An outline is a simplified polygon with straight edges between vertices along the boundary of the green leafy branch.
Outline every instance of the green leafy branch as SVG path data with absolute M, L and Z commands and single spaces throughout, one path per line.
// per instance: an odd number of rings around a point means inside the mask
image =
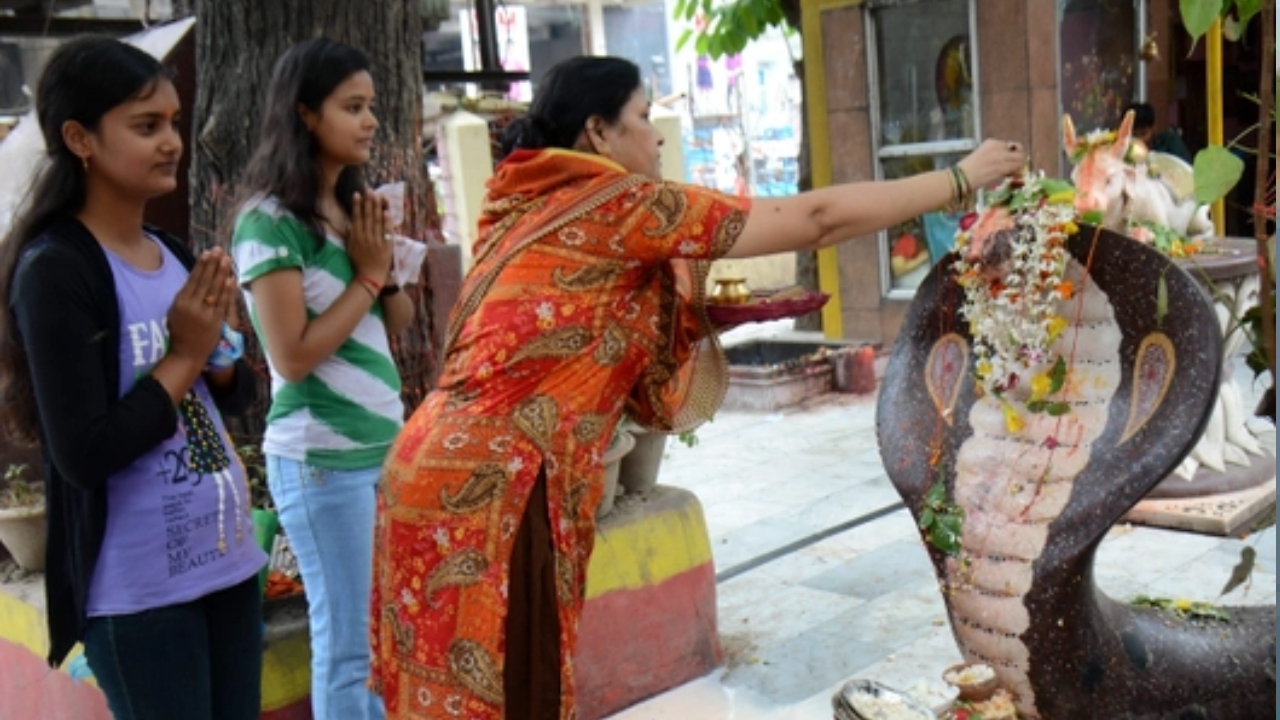
M 945 484 L 940 476 L 927 493 L 918 524 L 930 544 L 947 555 L 958 556 L 960 552 L 964 512 L 962 508 L 947 499 Z
M 8 466 L 4 474 L 5 487 L 0 494 L 0 508 L 15 508 L 39 505 L 43 500 L 43 493 L 40 484 L 26 479 L 28 465 L 15 463 Z
M 1235 41 L 1243 37 L 1249 21 L 1262 10 L 1264 0 L 1180 0 L 1179 7 L 1184 26 L 1193 39 L 1197 42 L 1212 26 L 1215 21 L 1221 18 L 1224 38 Z
M 771 28 L 777 28 L 784 31 L 794 30 L 787 19 L 782 2 L 778 0 L 735 0 L 725 3 L 712 2 L 712 0 L 678 0 L 674 9 L 674 18 L 692 24 L 701 16 L 704 23 L 700 29 L 692 27 L 686 28 L 677 41 L 676 49 L 681 50 L 693 39 L 697 54 L 715 59 L 739 53 L 753 40 L 758 38 Z
M 1026 403 L 1027 409 L 1033 413 L 1044 413 L 1054 417 L 1060 417 L 1070 413 L 1072 407 L 1068 402 L 1048 400 L 1048 397 L 1056 394 L 1062 390 L 1065 385 L 1067 374 L 1067 366 L 1063 357 L 1059 356 L 1048 374 L 1050 384 L 1043 397 L 1034 399 Z
M 1202 619 L 1229 622 L 1231 618 L 1229 613 L 1216 606 L 1203 602 L 1180 599 L 1157 598 L 1144 595 L 1139 595 L 1130 602 L 1134 606 L 1155 609 L 1167 612 L 1183 619 Z

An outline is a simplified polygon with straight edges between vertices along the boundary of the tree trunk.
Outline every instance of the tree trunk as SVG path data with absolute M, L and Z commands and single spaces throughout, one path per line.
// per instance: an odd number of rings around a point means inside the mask
M 811 146 L 808 123 L 803 123 L 801 128 L 797 162 L 798 170 L 798 191 L 803 192 L 813 189 L 810 160 Z M 796 251 L 796 283 L 805 288 L 815 291 L 819 289 L 817 255 L 816 251 Z M 800 34 L 802 26 L 801 5 L 799 0 L 780 0 L 780 6 L 788 24 Z M 805 79 L 805 67 L 803 58 L 793 62 L 793 71 L 799 80 L 801 89 L 802 117 L 806 117 L 809 111 L 808 88 Z M 797 330 L 822 330 L 822 313 L 812 313 L 796 319 L 795 326 Z
M 818 255 L 816 251 L 808 250 L 796 252 L 796 283 L 809 290 L 819 291 L 818 266 Z M 811 165 L 811 143 L 808 123 L 802 128 L 797 160 L 798 172 L 798 191 L 804 192 L 813 188 Z M 808 90 L 805 80 L 804 60 L 798 60 L 793 63 L 794 71 L 801 84 L 802 117 L 806 117 L 809 111 Z M 795 325 L 796 330 L 822 331 L 822 316 L 819 311 L 796 318 Z
M 381 0 L 367 4 L 338 0 L 195 0 L 197 91 L 192 116 L 197 119 L 192 141 L 191 208 L 190 239 L 195 250 L 229 243 L 239 179 L 256 143 L 263 98 L 276 58 L 297 41 L 324 36 L 359 47 L 369 55 L 378 99 L 379 127 L 374 156 L 366 171 L 371 186 L 394 181 L 406 182 L 406 234 L 425 241 L 439 236 L 435 202 L 421 156 L 422 74 L 422 24 L 418 1 L 409 0 Z M 393 344 L 411 411 L 434 381 L 437 365 L 430 318 L 431 296 L 425 266 L 421 283 L 412 294 L 418 305 L 418 321 Z M 241 437 L 251 442 L 261 429 L 262 415 L 254 413 Z M 253 358 L 262 370 L 257 344 L 251 342 Z
M 1275 104 L 1275 68 L 1274 64 L 1276 7 L 1274 2 L 1265 2 L 1261 15 L 1262 47 L 1269 50 L 1262 59 L 1259 99 L 1259 123 L 1256 162 L 1254 209 L 1253 215 L 1255 236 L 1257 242 L 1261 280 L 1259 301 L 1262 317 L 1262 338 L 1265 354 L 1271 375 L 1272 385 L 1258 410 L 1259 415 L 1266 415 L 1275 423 L 1275 395 L 1276 373 L 1275 348 L 1275 316 L 1274 287 L 1275 268 L 1271 267 L 1268 239 L 1273 234 L 1268 232 L 1268 221 L 1274 222 L 1275 206 L 1270 207 L 1272 218 L 1267 217 L 1268 190 L 1274 193 L 1272 167 L 1272 141 L 1274 137 L 1271 125 Z

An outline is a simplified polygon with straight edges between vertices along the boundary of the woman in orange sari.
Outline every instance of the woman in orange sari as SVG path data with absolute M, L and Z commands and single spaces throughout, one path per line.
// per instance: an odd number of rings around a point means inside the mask
M 383 694 L 389 719 L 568 720 L 574 717 L 573 652 L 595 530 L 594 511 L 602 495 L 603 453 L 623 413 L 645 426 L 666 431 L 686 431 L 710 417 L 724 397 L 726 366 L 701 302 L 708 262 L 721 257 L 747 257 L 822 246 L 876 231 L 964 197 L 969 187 L 990 184 L 1020 169 L 1025 157 L 1018 144 L 988 141 L 953 168 L 900 180 L 841 186 L 786 198 L 749 200 L 659 179 L 660 135 L 651 124 L 638 68 L 626 60 L 583 56 L 549 70 L 529 113 L 506 130 L 507 155 L 488 186 L 473 267 L 453 312 L 439 387 L 415 412 L 390 450 L 381 486 L 373 601 L 374 686 Z

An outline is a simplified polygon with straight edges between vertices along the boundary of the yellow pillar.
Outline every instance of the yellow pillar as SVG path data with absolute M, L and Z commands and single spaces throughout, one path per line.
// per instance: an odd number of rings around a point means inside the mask
M 1208 145 L 1224 146 L 1224 137 L 1222 79 L 1222 26 L 1220 18 L 1213 22 L 1206 34 L 1206 92 Z M 1225 235 L 1225 199 L 1219 199 L 1212 205 L 1211 212 L 1216 236 Z
M 801 0 L 804 66 L 806 130 L 808 134 L 808 145 L 811 179 L 814 189 L 832 185 L 832 172 L 827 114 L 825 64 L 821 16 L 823 9 L 858 4 L 858 0 Z M 822 325 L 825 336 L 830 339 L 839 339 L 843 337 L 838 261 L 836 248 L 830 247 L 818 250 L 817 257 L 819 290 L 830 295 L 830 299 L 822 311 Z

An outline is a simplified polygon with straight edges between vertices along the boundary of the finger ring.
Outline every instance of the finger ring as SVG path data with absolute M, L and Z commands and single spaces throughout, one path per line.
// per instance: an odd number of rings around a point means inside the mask
M 204 298 L 204 302 L 206 306 L 212 307 L 216 305 L 217 298 L 213 295 L 206 295 Z

